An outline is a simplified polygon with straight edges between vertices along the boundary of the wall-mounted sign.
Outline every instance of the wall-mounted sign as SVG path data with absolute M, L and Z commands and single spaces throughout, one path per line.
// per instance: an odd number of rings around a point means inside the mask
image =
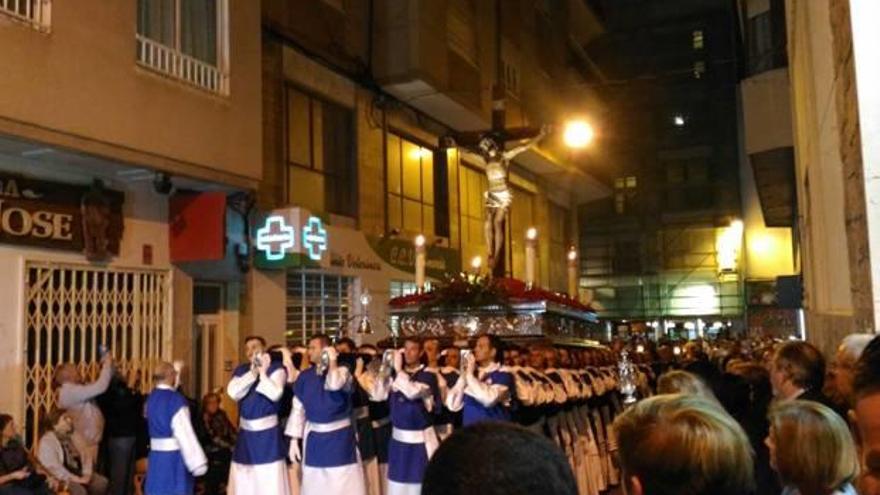
M 35 246 L 83 252 L 89 260 L 100 261 L 118 254 L 123 229 L 122 206 L 125 197 L 122 192 L 106 189 L 99 180 L 91 186 L 80 186 L 32 179 L 0 172 L 0 242 Z
M 320 264 L 329 246 L 329 236 L 321 218 L 301 208 L 289 208 L 272 211 L 259 221 L 254 240 L 256 250 L 255 265 L 261 268 L 282 268 L 286 266 L 303 266 L 305 261 L 316 265 Z
M 263 226 L 257 230 L 256 239 L 256 246 L 259 251 L 263 252 L 267 260 L 275 261 L 283 259 L 287 252 L 295 246 L 295 229 L 291 226 L 287 224 L 285 218 L 279 215 L 271 215 L 266 220 Z
M 320 217 L 310 216 L 306 225 L 303 229 L 303 245 L 312 261 L 320 261 L 323 252 L 327 250 L 328 245 L 327 240 L 327 232 L 324 228 Z
M 370 237 L 369 242 L 371 247 L 385 262 L 402 271 L 415 273 L 415 247 L 412 242 L 408 240 Z M 460 253 L 455 250 L 438 246 L 429 246 L 426 251 L 426 273 L 431 277 L 439 279 L 448 274 L 454 274 L 461 271 L 461 264 Z

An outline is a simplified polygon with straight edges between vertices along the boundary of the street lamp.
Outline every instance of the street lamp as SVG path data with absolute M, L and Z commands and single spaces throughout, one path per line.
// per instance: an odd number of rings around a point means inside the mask
M 591 143 L 595 135 L 594 129 L 589 123 L 584 120 L 573 120 L 566 123 L 563 132 L 563 139 L 566 146 L 577 149 L 586 147 Z

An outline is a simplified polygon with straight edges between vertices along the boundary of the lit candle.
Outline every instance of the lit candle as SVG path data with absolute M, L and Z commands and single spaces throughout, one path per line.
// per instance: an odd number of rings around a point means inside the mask
M 528 288 L 530 289 L 535 285 L 536 271 L 536 260 L 537 228 L 531 227 L 526 231 L 525 250 L 525 281 Z
M 479 275 L 482 264 L 482 259 L 480 256 L 476 256 L 471 259 L 472 276 L 474 279 Z
M 417 290 L 423 293 L 425 286 L 426 251 L 426 241 L 425 236 L 420 234 L 414 239 L 415 251 L 415 279 Z
M 570 297 L 577 299 L 578 297 L 578 268 L 577 257 L 578 259 L 577 251 L 572 247 L 568 253 L 568 263 L 567 267 L 568 271 L 568 292 Z

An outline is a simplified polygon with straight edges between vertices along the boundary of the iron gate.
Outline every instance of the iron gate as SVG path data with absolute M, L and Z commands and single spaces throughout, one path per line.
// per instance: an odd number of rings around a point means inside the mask
M 29 262 L 25 271 L 25 343 L 26 361 L 24 381 L 25 402 L 24 431 L 28 445 L 34 445 L 39 434 L 39 422 L 56 404 L 57 394 L 53 387 L 54 372 L 57 365 L 67 362 L 75 363 L 85 380 L 95 379 L 100 370 L 98 348 L 102 343 L 110 349 L 116 361 L 117 369 L 147 392 L 151 387 L 151 371 L 157 362 L 170 356 L 170 277 L 168 271 L 106 268 L 88 266 Z

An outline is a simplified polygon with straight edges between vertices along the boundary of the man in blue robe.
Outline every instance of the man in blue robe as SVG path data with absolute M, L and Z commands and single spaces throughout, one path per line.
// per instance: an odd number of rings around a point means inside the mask
M 315 335 L 309 341 L 308 354 L 313 366 L 302 372 L 294 385 L 294 395 L 292 411 L 285 432 L 291 439 L 289 453 L 291 460 L 302 464 L 302 495 L 328 495 L 333 494 L 366 495 L 366 488 L 352 415 L 352 395 L 354 388 L 352 375 L 348 368 L 337 363 L 338 354 L 326 335 Z M 322 363 L 322 354 L 326 356 L 326 363 Z M 301 439 L 303 446 L 301 450 L 299 445 Z
M 441 406 L 439 388 L 436 374 L 426 371 L 420 361 L 422 348 L 419 339 L 410 337 L 405 340 L 403 348 L 395 353 L 395 377 L 376 381 L 372 397 L 379 399 L 388 396 L 392 428 L 392 436 L 389 446 L 387 495 L 419 495 L 424 472 L 429 460 L 439 443 L 434 427 L 434 419 Z
M 227 394 L 239 404 L 240 427 L 230 469 L 229 485 L 234 495 L 287 495 L 289 488 L 282 432 L 278 415 L 281 408 L 280 403 L 288 376 L 282 362 L 272 359 L 266 349 L 265 341 L 262 337 L 252 336 L 245 339 L 245 348 L 248 362 L 237 367 L 227 387 Z
M 207 472 L 208 462 L 192 427 L 187 399 L 174 389 L 177 373 L 171 363 L 163 362 L 157 366 L 153 376 L 156 386 L 146 402 L 145 411 L 150 439 L 150 449 L 145 486 L 146 495 L 192 495 L 194 490 L 194 476 L 202 476 Z
M 473 354 L 468 355 L 463 375 L 448 393 L 447 406 L 452 411 L 463 410 L 463 423 L 465 427 L 478 422 L 498 420 L 511 421 L 510 407 L 514 397 L 515 387 L 512 375 L 501 366 L 502 353 L 501 342 L 497 336 L 485 334 L 477 338 Z

